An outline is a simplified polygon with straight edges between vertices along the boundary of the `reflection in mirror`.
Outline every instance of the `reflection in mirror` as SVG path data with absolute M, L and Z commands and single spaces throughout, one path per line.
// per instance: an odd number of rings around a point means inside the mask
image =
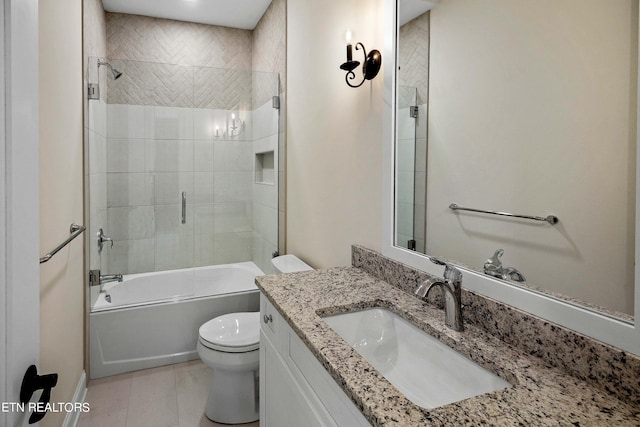
M 417 147 L 416 132 L 416 122 L 417 88 L 408 86 L 398 86 L 397 115 L 397 126 L 398 130 L 397 147 L 398 156 L 397 173 L 398 184 L 397 189 L 397 225 L 396 245 L 411 249 L 424 251 L 424 239 L 421 240 L 421 246 L 417 249 L 416 234 L 416 211 L 420 211 L 417 205 L 415 185 L 417 181 L 416 172 L 416 151 Z
M 633 317 L 637 112 L 638 0 L 569 0 L 565 1 L 447 0 L 429 4 L 430 10 L 415 10 L 413 0 L 399 0 L 396 155 L 396 246 L 451 259 L 461 265 L 520 286 L 536 289 L 627 319 Z M 453 203 L 474 209 L 538 216 L 556 215 L 561 220 L 557 224 L 448 208 Z M 408 121 L 405 85 L 415 92 L 418 118 Z M 411 144 L 411 124 L 415 133 Z

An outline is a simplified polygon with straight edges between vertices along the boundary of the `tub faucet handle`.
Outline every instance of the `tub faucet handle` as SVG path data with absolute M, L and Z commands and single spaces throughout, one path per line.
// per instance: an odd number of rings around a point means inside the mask
M 104 245 L 106 242 L 110 242 L 110 245 L 112 249 L 113 247 L 113 240 L 105 235 L 103 230 L 104 229 L 100 228 L 97 233 L 97 239 L 98 253 L 101 253 Z

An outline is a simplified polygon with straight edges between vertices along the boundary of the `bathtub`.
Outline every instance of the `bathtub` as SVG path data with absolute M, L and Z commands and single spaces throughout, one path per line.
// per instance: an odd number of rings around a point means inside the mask
M 238 311 L 259 311 L 259 293 L 254 281 L 256 276 L 264 274 L 252 261 L 232 264 L 157 272 L 125 275 L 122 282 L 113 282 L 105 284 L 89 315 L 90 341 L 90 359 L 89 374 L 92 379 L 153 367 L 193 360 L 198 358 L 196 347 L 199 326 L 216 316 Z

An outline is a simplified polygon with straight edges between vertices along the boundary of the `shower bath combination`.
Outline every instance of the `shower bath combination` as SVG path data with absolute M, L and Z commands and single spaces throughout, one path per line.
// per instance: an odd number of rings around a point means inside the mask
M 101 66 L 106 66 L 111 72 L 114 80 L 118 79 L 122 76 L 122 72 L 115 68 L 108 62 L 102 60 L 98 58 L 97 63 L 97 68 L 99 72 Z M 98 83 L 88 83 L 87 94 L 89 100 L 96 100 L 100 99 L 100 92 Z
M 196 359 L 199 327 L 213 318 L 231 313 L 259 311 L 259 293 L 254 283 L 255 277 L 271 271 L 271 254 L 278 249 L 278 208 L 280 112 L 273 100 L 279 96 L 279 75 L 275 73 L 108 58 L 88 57 L 86 83 L 101 84 L 100 98 L 87 102 L 86 127 L 86 173 L 89 208 L 87 224 L 91 237 L 87 239 L 89 270 L 100 270 L 102 286 L 92 286 L 88 296 L 90 377 L 95 378 Z M 98 250 L 96 236 L 101 228 L 102 251 Z M 105 274 L 117 279 L 105 284 Z

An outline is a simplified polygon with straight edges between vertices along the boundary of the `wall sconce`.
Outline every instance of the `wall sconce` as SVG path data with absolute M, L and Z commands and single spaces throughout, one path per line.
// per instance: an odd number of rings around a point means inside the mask
M 340 66 L 341 69 L 347 71 L 345 78 L 347 85 L 353 88 L 359 87 L 367 80 L 372 80 L 379 72 L 381 65 L 381 53 L 375 49 L 367 53 L 363 44 L 359 42 L 356 45 L 356 50 L 362 50 L 365 59 L 362 68 L 362 80 L 358 85 L 353 85 L 350 81 L 356 78 L 354 71 L 361 63 L 358 61 L 354 61 L 352 57 L 351 31 L 348 28 L 346 33 L 347 49 L 347 61 Z

